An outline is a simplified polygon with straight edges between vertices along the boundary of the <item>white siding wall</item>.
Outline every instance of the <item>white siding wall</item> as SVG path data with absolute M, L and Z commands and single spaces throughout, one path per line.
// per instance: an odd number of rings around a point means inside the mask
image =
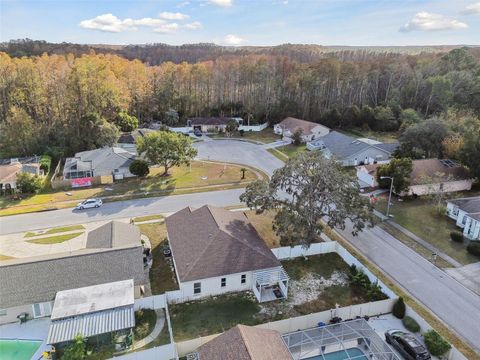
M 459 181 L 452 181 L 443 183 L 443 189 L 441 189 L 441 184 L 413 185 L 409 187 L 408 195 L 412 195 L 415 194 L 420 196 L 430 194 L 443 192 L 444 193 L 460 191 L 470 190 L 472 185 L 472 180 L 461 180 Z M 404 192 L 400 195 L 406 195 Z
M 464 236 L 472 240 L 480 240 L 480 221 L 474 219 L 469 216 L 466 216 L 466 222 L 463 233 L 464 233 Z
M 361 167 L 357 168 L 357 177 L 359 180 L 364 182 L 368 184 L 369 186 L 374 187 L 378 185 L 374 176 L 368 173 L 368 169 L 367 171 L 365 167 Z
M 459 219 L 458 218 L 458 212 L 455 211 L 459 208 L 455 204 L 448 202 L 447 203 L 447 215 L 451 218 L 455 220 Z
M 179 284 L 180 291 L 183 297 L 190 299 L 195 299 L 230 292 L 237 292 L 251 289 L 252 285 L 252 271 L 243 273 L 233 274 L 217 277 L 204 279 L 196 281 L 183 282 Z M 201 294 L 194 294 L 194 283 L 198 282 L 201 282 Z M 241 284 L 241 275 L 246 274 L 246 280 L 245 284 Z M 221 278 L 226 278 L 226 286 L 221 288 Z

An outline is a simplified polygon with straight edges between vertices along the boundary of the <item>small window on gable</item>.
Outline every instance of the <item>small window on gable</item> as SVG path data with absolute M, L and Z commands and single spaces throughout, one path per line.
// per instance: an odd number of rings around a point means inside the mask
M 246 282 L 246 274 L 242 274 L 241 277 L 241 284 L 245 284 Z
M 221 287 L 225 287 L 226 285 L 226 278 L 221 278 Z

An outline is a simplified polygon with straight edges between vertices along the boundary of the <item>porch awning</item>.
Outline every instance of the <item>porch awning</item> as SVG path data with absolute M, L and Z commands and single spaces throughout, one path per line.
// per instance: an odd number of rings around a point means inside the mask
M 106 310 L 57 320 L 53 320 L 50 326 L 47 342 L 49 344 L 54 344 L 73 340 L 76 335 L 80 334 L 85 337 L 89 337 L 124 329 L 133 328 L 135 325 L 134 306 L 129 306 Z
M 264 270 L 254 272 L 254 279 L 257 284 L 262 285 L 269 285 L 277 283 L 281 281 L 285 281 L 289 279 L 288 275 L 282 266 L 275 268 Z

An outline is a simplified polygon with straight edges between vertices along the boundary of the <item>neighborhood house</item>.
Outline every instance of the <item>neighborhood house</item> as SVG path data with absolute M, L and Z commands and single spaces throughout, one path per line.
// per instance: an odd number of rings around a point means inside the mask
M 17 181 L 17 174 L 22 173 L 28 173 L 34 175 L 43 175 L 43 170 L 40 169 L 40 165 L 36 156 L 31 158 L 24 158 L 20 159 L 16 158 L 12 159 L 8 159 L 0 162 L 0 190 L 8 190 L 17 188 L 16 179 Z
M 225 132 L 228 122 L 232 120 L 236 121 L 238 125 L 243 125 L 243 119 L 235 117 L 195 117 L 187 119 L 187 127 L 192 127 L 193 131 L 198 130 L 204 133 L 211 132 Z
M 128 133 L 124 133 L 118 138 L 116 146 L 126 150 L 133 154 L 137 154 L 136 145 L 136 141 L 140 138 L 144 138 L 147 134 L 156 132 L 157 130 L 150 129 L 146 128 L 140 128 Z
M 457 226 L 463 229 L 463 233 L 465 237 L 471 240 L 480 240 L 480 197 L 471 197 L 467 198 L 463 198 L 448 200 L 447 203 L 447 213 L 449 217 L 455 220 Z
M 329 128 L 320 124 L 315 123 L 304 120 L 291 117 L 288 117 L 279 123 L 274 125 L 274 133 L 278 135 L 282 135 L 284 139 L 291 141 L 293 136 L 296 132 L 301 132 L 302 142 L 306 143 L 307 142 L 317 139 L 326 135 L 330 132 Z
M 236 292 L 248 290 L 253 291 L 258 301 L 263 302 L 287 297 L 288 287 L 288 277 L 280 262 L 274 255 L 242 212 L 228 210 L 207 205 L 195 210 L 188 207 L 168 217 L 166 221 L 169 242 L 180 290 L 185 299 L 193 299 L 230 292 Z
M 90 232 L 87 238 L 87 248 L 66 253 L 32 257 L 25 259 L 19 259 L 7 260 L 0 263 L 0 319 L 1 324 L 48 316 L 52 314 L 52 303 L 57 293 L 61 291 L 125 280 L 133 279 L 135 296 L 139 297 L 150 292 L 148 274 L 148 269 L 144 246 L 141 244 L 139 229 L 132 225 L 116 222 L 110 222 Z
M 334 158 L 344 166 L 353 166 L 377 163 L 388 162 L 392 154 L 398 146 L 398 143 L 383 143 L 370 139 L 357 139 L 343 134 L 336 131 L 332 131 L 326 135 L 316 140 L 307 143 L 307 149 L 312 151 L 317 150 L 322 151 L 327 158 Z
M 69 179 L 88 178 L 104 176 L 112 176 L 116 180 L 134 176 L 129 170 L 129 165 L 135 160 L 136 155 L 122 148 L 116 147 L 106 147 L 104 148 L 76 153 L 74 157 L 66 158 L 63 173 L 64 179 Z

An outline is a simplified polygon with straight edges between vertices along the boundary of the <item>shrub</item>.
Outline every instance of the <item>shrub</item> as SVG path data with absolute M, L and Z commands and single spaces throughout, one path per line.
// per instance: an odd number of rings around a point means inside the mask
M 84 358 L 85 357 L 86 347 L 85 340 L 83 336 L 81 335 L 76 335 L 75 338 L 65 349 L 62 359 L 67 360 L 79 360 Z
M 36 175 L 35 175 L 28 173 L 19 173 L 17 176 L 16 184 L 21 193 L 35 193 L 39 191 L 37 190 L 40 190 L 42 186 L 42 180 Z
M 429 330 L 424 334 L 424 338 L 425 344 L 429 352 L 434 356 L 440 356 L 446 353 L 452 346 L 446 341 L 434 330 Z
M 46 175 L 47 174 L 48 174 L 50 170 L 51 166 L 52 159 L 51 157 L 47 155 L 43 155 L 40 159 L 40 169 L 42 169 Z
M 403 319 L 405 316 L 406 307 L 404 303 L 404 301 L 402 297 L 400 297 L 396 302 L 393 307 L 392 312 L 394 316 L 400 319 Z
M 240 129 L 239 132 L 240 136 L 243 137 L 245 132 L 243 129 Z
M 402 322 L 406 329 L 410 331 L 415 333 L 420 331 L 420 326 L 416 320 L 408 316 L 405 316 L 402 320 Z
M 459 242 L 459 243 L 463 242 L 464 238 L 462 233 L 458 231 L 452 231 L 450 234 L 451 240 L 455 242 Z
M 467 251 L 471 254 L 473 255 L 480 256 L 480 241 L 471 241 L 467 247 Z
M 143 177 L 149 174 L 149 167 L 147 162 L 143 160 L 135 160 L 130 164 L 129 169 L 129 171 L 134 175 L 141 177 Z

